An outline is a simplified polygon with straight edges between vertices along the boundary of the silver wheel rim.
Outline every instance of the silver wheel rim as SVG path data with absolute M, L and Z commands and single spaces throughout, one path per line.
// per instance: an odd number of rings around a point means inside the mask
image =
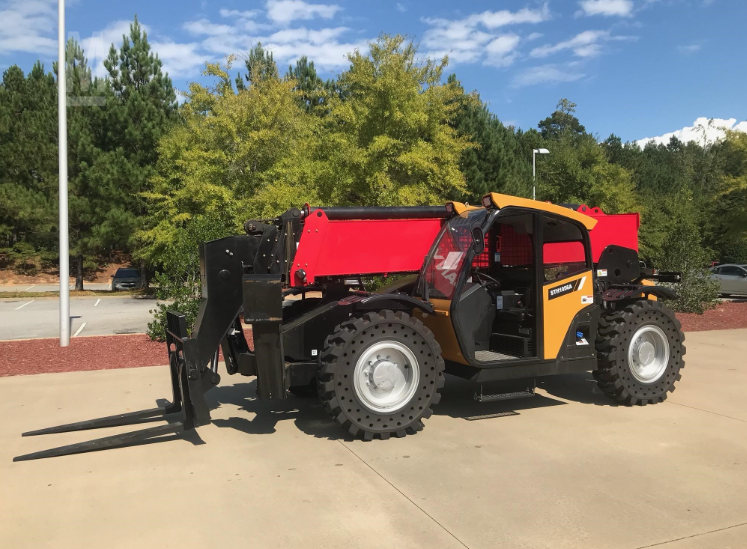
M 658 326 L 646 325 L 638 329 L 632 337 L 628 352 L 628 361 L 632 374 L 639 382 L 647 384 L 656 382 L 663 376 L 669 362 L 669 346 L 667 336 Z
M 413 398 L 419 383 L 419 364 L 413 352 L 405 345 L 397 341 L 387 340 L 375 343 L 364 350 L 357 361 L 354 372 L 354 389 L 359 400 L 365 407 L 375 412 L 388 413 L 396 411 L 403 407 Z

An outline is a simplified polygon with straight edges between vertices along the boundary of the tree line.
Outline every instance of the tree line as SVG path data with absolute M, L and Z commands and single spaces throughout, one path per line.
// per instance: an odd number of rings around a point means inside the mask
M 475 203 L 489 190 L 530 198 L 532 190 L 531 156 L 534 148 L 550 149 L 537 165 L 537 199 L 563 203 L 586 203 L 609 213 L 641 211 L 641 258 L 660 268 L 685 272 L 681 309 L 699 310 L 716 296 L 704 270 L 714 261 L 747 261 L 747 135 L 730 133 L 720 142 L 637 146 L 612 135 L 604 141 L 581 125 L 572 102 L 563 98 L 552 114 L 527 131 L 502 124 L 476 92 L 465 91 L 456 75 L 445 76 L 449 59 L 420 61 L 415 46 L 403 37 L 383 35 L 365 50 L 349 53 L 349 67 L 328 81 L 319 76 L 312 61 L 303 57 L 283 73 L 261 43 L 243 57 L 205 65 L 210 84 L 191 83 L 180 106 L 172 84 L 136 19 L 119 47 L 111 46 L 104 78 L 93 78 L 83 51 L 73 40 L 68 41 L 66 76 L 71 100 L 69 111 L 70 226 L 72 266 L 82 288 L 84 270 L 114 251 L 129 252 L 145 272 L 156 270 L 160 294 L 193 311 L 197 293 L 197 241 L 239 233 L 246 218 L 269 217 L 307 202 L 320 205 L 414 205 L 459 200 Z M 28 75 L 15 65 L 5 71 L 0 89 L 0 254 L 21 269 L 38 259 L 53 264 L 57 259 L 57 138 L 56 65 L 50 74 L 38 62 Z M 233 66 L 242 65 L 237 78 Z

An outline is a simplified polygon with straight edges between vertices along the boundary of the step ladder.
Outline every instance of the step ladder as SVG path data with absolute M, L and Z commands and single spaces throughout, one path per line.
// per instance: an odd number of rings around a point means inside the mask
M 535 396 L 536 383 L 533 378 L 524 390 L 519 390 L 489 394 L 484 394 L 482 385 L 481 384 L 479 393 L 475 391 L 474 398 L 475 400 L 482 403 L 487 402 L 510 400 L 522 398 L 526 398 Z

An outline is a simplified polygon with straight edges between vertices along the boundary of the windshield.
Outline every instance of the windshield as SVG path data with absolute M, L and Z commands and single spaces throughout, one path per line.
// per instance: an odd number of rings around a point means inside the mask
M 428 298 L 443 299 L 451 300 L 454 296 L 463 264 L 472 244 L 472 228 L 482 226 L 488 211 L 481 209 L 468 212 L 453 218 L 445 224 L 434 245 L 421 274 L 425 285 L 418 285 L 421 292 L 425 293 Z
M 138 277 L 139 273 L 137 269 L 125 269 L 119 268 L 114 276 L 118 277 Z

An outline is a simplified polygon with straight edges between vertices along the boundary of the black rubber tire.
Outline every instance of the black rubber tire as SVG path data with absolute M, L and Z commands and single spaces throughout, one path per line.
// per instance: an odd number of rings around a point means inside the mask
M 438 391 L 444 384 L 444 362 L 441 356 L 441 349 L 431 331 L 419 320 L 403 312 L 384 311 L 370 312 L 359 318 L 352 318 L 338 325 L 326 341 L 318 377 L 318 389 L 320 398 L 326 410 L 335 421 L 352 436 L 370 440 L 377 436 L 385 441 L 393 434 L 398 437 L 416 433 L 423 428 L 422 419 L 432 416 L 431 406 L 441 401 Z M 354 358 L 371 345 L 384 339 L 394 340 L 407 346 L 417 356 L 420 370 L 420 383 L 412 398 L 403 408 L 391 413 L 380 413 L 372 411 L 362 404 L 356 395 L 353 385 L 353 374 L 356 362 Z
M 680 324 L 673 312 L 657 301 L 639 300 L 625 304 L 616 310 L 605 311 L 602 315 L 597 333 L 596 347 L 598 354 L 598 368 L 593 374 L 602 392 L 616 402 L 627 405 L 639 405 L 654 404 L 666 400 L 668 393 L 675 391 L 675 383 L 681 379 L 680 369 L 684 367 L 683 357 L 685 353 L 684 338 Z M 628 350 L 632 337 L 639 328 L 645 325 L 656 325 L 666 334 L 670 349 L 669 361 L 663 375 L 654 383 L 646 384 L 639 381 L 632 375 L 628 362 Z

